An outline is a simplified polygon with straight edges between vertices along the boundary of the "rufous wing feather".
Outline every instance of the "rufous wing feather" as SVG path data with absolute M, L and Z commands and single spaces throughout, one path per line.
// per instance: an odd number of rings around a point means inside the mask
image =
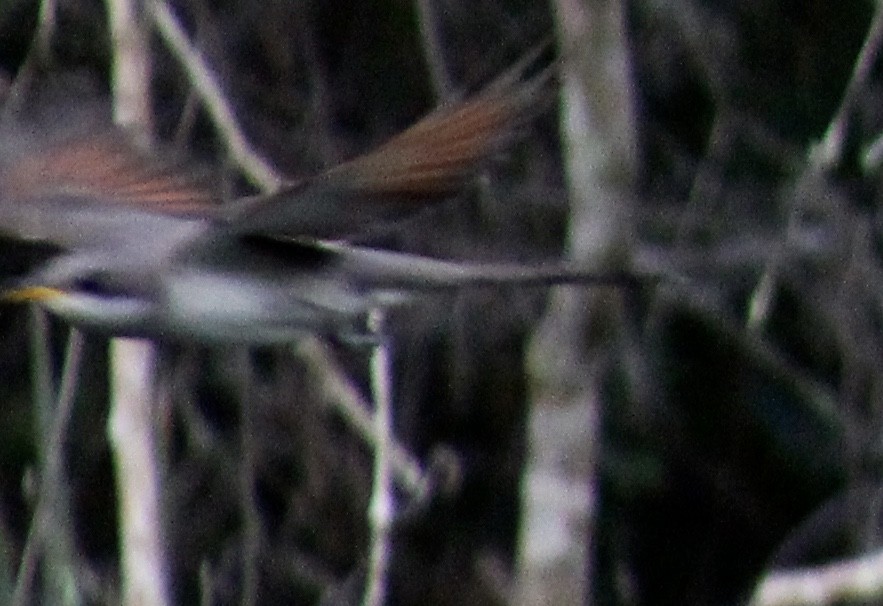
M 332 168 L 312 179 L 272 195 L 251 200 L 239 207 L 230 219 L 233 229 L 241 233 L 343 239 L 358 235 L 380 223 L 394 222 L 409 217 L 419 210 L 460 192 L 490 157 L 507 147 L 522 131 L 526 123 L 535 116 L 544 99 L 549 98 L 547 83 L 550 75 L 546 74 L 534 80 L 508 87 L 494 87 L 471 99 L 437 110 L 372 151 Z
M 484 96 L 432 114 L 375 150 L 328 171 L 324 177 L 355 191 L 373 194 L 401 196 L 413 196 L 416 202 L 427 197 L 448 196 L 458 192 L 480 167 L 484 160 L 510 143 L 522 125 L 525 112 L 531 108 L 530 99 L 518 94 Z
M 96 134 L 33 144 L 25 152 L 8 156 L 0 169 L 0 182 L 5 204 L 17 200 L 23 203 L 36 198 L 80 199 L 115 205 L 123 205 L 147 211 L 175 215 L 208 212 L 216 205 L 217 199 L 205 182 L 191 171 L 183 169 L 181 164 L 142 152 L 130 144 L 123 133 L 108 128 Z

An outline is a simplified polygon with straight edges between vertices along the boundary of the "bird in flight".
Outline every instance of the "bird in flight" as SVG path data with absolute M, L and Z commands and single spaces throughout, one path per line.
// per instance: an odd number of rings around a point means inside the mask
M 47 259 L 6 291 L 5 301 L 35 301 L 72 323 L 94 327 L 116 335 L 257 342 L 286 341 L 305 331 L 344 333 L 364 331 L 364 318 L 370 309 L 402 301 L 416 291 L 495 283 L 620 282 L 624 276 L 597 276 L 558 264 L 542 266 L 459 263 L 353 245 L 352 240 L 380 225 L 396 223 L 463 190 L 486 160 L 512 143 L 549 94 L 548 74 L 525 82 L 498 84 L 467 100 L 438 109 L 377 148 L 308 179 L 291 183 L 270 194 L 222 203 L 212 190 L 178 165 L 138 151 L 121 133 L 109 128 L 56 136 L 35 135 L 29 125 L 13 122 L 0 127 L 0 140 L 8 142 L 0 161 L 0 235 L 10 240 L 48 247 Z

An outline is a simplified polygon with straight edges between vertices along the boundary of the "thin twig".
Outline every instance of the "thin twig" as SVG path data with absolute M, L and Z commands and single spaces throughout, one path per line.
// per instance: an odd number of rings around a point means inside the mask
M 783 251 L 788 247 L 788 235 L 793 232 L 793 227 L 797 217 L 796 208 L 791 207 L 784 231 L 784 237 L 785 243 L 777 245 L 765 250 L 768 256 L 762 273 L 748 300 L 746 319 L 746 329 L 762 334 L 763 329 L 773 312 L 780 280 L 784 255 Z
M 368 513 L 371 538 L 368 571 L 363 606 L 383 606 L 386 602 L 388 569 L 391 556 L 391 538 L 390 533 L 395 513 L 395 504 L 392 467 L 389 449 L 393 436 L 391 356 L 389 340 L 385 337 L 384 310 L 376 309 L 371 312 L 369 320 L 371 333 L 379 339 L 371 355 L 371 375 L 374 404 L 374 431 L 376 438 L 372 495 Z
M 65 541 L 67 523 L 56 517 L 62 514 L 61 509 L 66 503 L 60 501 L 66 491 L 59 489 L 64 467 L 64 443 L 76 393 L 80 372 L 83 344 L 82 334 L 76 329 L 70 329 L 62 376 L 57 401 L 43 437 L 46 442 L 42 476 L 39 483 L 38 500 L 23 551 L 16 581 L 16 585 L 11 604 L 17 606 L 27 604 L 34 573 L 49 531 L 62 533 L 60 540 Z M 63 554 L 62 566 L 68 570 L 66 576 L 70 576 L 69 559 Z M 67 578 L 64 583 L 73 585 L 66 590 L 74 589 L 74 598 L 76 602 L 75 579 Z M 44 345 L 47 341 L 48 333 L 43 332 L 41 341 Z M 38 323 L 35 333 L 41 333 Z M 53 560 L 53 564 L 58 566 L 59 562 Z M 52 541 L 58 541 L 60 537 L 55 537 Z M 54 574 L 65 574 L 55 570 Z
M 27 93 L 41 67 L 51 59 L 51 43 L 56 27 L 57 0 L 41 0 L 36 31 L 25 59 L 8 93 L 3 111 L 4 116 L 15 113 L 22 109 L 28 98 Z
M 39 500 L 20 567 L 13 603 L 26 599 L 34 570 L 46 540 L 44 562 L 44 599 L 63 604 L 77 603 L 80 599 L 72 569 L 72 543 L 69 519 L 68 488 L 63 476 L 63 467 L 58 460 L 64 454 L 52 452 L 54 442 L 50 436 L 59 413 L 59 405 L 53 405 L 54 396 L 52 358 L 49 342 L 49 329 L 47 319 L 43 312 L 34 307 L 31 318 L 31 351 L 33 366 L 32 374 L 35 406 L 39 419 L 38 443 L 46 446 L 42 458 L 41 482 L 37 495 Z M 51 46 L 56 27 L 57 0 L 41 0 L 36 30 L 26 57 L 7 95 L 2 115 L 7 116 L 21 110 L 27 102 L 29 91 L 41 68 L 51 61 Z M 51 526 L 55 532 L 48 538 L 43 536 L 42 526 Z
M 200 606 L 210 606 L 214 604 L 213 595 L 213 588 L 211 564 L 207 559 L 203 559 L 200 564 L 199 571 L 200 599 Z
M 811 179 L 815 175 L 832 168 L 841 162 L 849 119 L 857 101 L 865 86 L 878 54 L 883 38 L 883 7 L 879 5 L 862 47 L 855 61 L 850 79 L 846 87 L 840 104 L 831 119 L 823 139 L 809 150 L 808 164 L 799 179 Z M 750 298 L 748 321 L 748 328 L 755 330 L 759 330 L 770 313 L 778 283 L 778 259 L 772 256 Z M 869 161 L 867 153 L 864 159 L 866 170 Z
M 306 364 L 310 379 L 319 391 L 321 399 L 336 410 L 347 424 L 373 449 L 377 448 L 380 440 L 371 417 L 369 406 L 343 370 L 334 362 L 328 349 L 317 337 L 309 336 L 300 340 L 293 348 L 294 353 Z M 390 436 L 386 446 L 391 466 L 396 478 L 400 484 L 412 497 L 419 498 L 425 491 L 429 484 L 419 463 L 414 456 Z
M 308 119 L 313 133 L 310 138 L 318 152 L 319 158 L 326 166 L 341 158 L 334 138 L 332 97 L 329 90 L 328 75 L 324 65 L 315 35 L 315 26 L 307 17 L 307 5 L 301 5 L 298 9 L 297 16 L 303 60 L 310 84 L 310 91 Z
M 240 365 L 242 388 L 242 395 L 240 399 L 241 419 L 241 460 L 239 473 L 240 489 L 240 509 L 242 517 L 243 546 L 242 551 L 242 585 L 241 602 L 242 606 L 253 606 L 257 605 L 258 585 L 258 560 L 260 553 L 261 527 L 255 492 L 255 441 L 252 405 L 253 395 L 253 375 L 248 350 L 243 348 L 239 353 L 242 359 Z
M 54 415 L 52 411 L 55 388 L 54 383 L 54 373 L 50 340 L 51 336 L 48 316 L 44 310 L 36 306 L 32 306 L 30 310 L 30 319 L 29 326 L 31 354 L 31 378 L 33 385 L 33 399 L 37 408 L 42 432 L 46 431 Z
M 214 74 L 198 50 L 191 45 L 185 30 L 176 17 L 167 3 L 161 0 L 147 0 L 147 10 L 159 34 L 172 53 L 178 60 L 187 75 L 189 82 L 199 94 L 214 122 L 222 139 L 235 162 L 254 185 L 265 191 L 275 191 L 283 184 L 284 179 L 275 169 L 254 150 L 237 122 L 235 114 Z
M 443 54 L 439 24 L 431 0 L 415 0 L 418 17 L 418 24 L 423 47 L 423 55 L 428 68 L 436 99 L 440 101 L 444 101 L 450 98 L 452 87 L 451 79 L 447 69 Z
M 676 289 L 665 290 L 660 296 L 660 305 L 668 309 L 673 308 L 686 310 L 712 325 L 716 326 L 725 339 L 731 339 L 736 343 L 735 347 L 743 351 L 773 378 L 788 386 L 806 406 L 814 418 L 839 435 L 854 435 L 854 428 L 847 425 L 848 419 L 838 406 L 838 394 L 822 381 L 816 379 L 798 366 L 767 340 L 754 331 L 745 331 L 742 326 L 731 314 L 724 303 L 705 291 L 682 286 Z
M 877 57 L 883 38 L 883 6 L 878 6 L 864 43 L 855 61 L 850 79 L 845 89 L 840 105 L 831 120 L 823 138 L 810 152 L 810 164 L 817 169 L 828 169 L 834 166 L 841 160 L 848 122 L 851 114 L 866 84 Z
M 746 319 L 746 329 L 753 331 L 760 332 L 772 314 L 775 301 L 779 278 L 779 263 L 777 258 L 771 256 L 769 261 L 748 300 Z

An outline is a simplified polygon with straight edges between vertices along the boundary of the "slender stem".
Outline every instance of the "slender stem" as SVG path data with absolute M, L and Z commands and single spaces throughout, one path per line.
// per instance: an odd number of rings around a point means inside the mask
M 169 49 L 178 60 L 188 77 L 190 83 L 200 96 L 226 146 L 229 153 L 248 178 L 257 186 L 266 191 L 277 190 L 283 182 L 282 178 L 269 163 L 258 154 L 252 147 L 237 121 L 234 110 L 228 101 L 216 77 L 198 50 L 192 46 L 183 27 L 175 16 L 168 4 L 160 0 L 147 0 L 147 8 L 158 33 Z
M 316 384 L 322 399 L 340 415 L 343 421 L 374 449 L 380 441 L 368 404 L 343 371 L 333 360 L 327 348 L 318 338 L 310 336 L 300 340 L 292 350 L 305 363 L 312 382 Z M 414 455 L 389 436 L 387 447 L 388 454 L 396 479 L 401 487 L 408 492 L 410 497 L 419 499 L 429 485 L 426 475 Z
M 391 556 L 391 528 L 395 513 L 395 501 L 390 449 L 393 433 L 391 354 L 389 340 L 384 337 L 384 311 L 375 308 L 370 314 L 370 327 L 373 334 L 380 340 L 372 352 L 371 363 L 372 388 L 375 406 L 374 419 L 374 431 L 376 438 L 372 496 L 369 508 L 369 523 L 372 531 L 368 572 L 365 595 L 363 601 L 363 606 L 381 606 L 386 603 L 388 573 Z
M 248 350 L 242 347 L 240 366 L 242 374 L 242 395 L 240 399 L 241 415 L 241 462 L 239 475 L 240 485 L 240 507 L 243 520 L 242 579 L 241 606 L 255 606 L 258 602 L 258 561 L 260 550 L 261 527 L 255 492 L 255 448 L 253 414 L 252 408 L 253 376 Z
M 814 168 L 828 169 L 834 166 L 841 160 L 848 122 L 851 114 L 862 94 L 877 58 L 883 38 L 883 7 L 878 6 L 866 38 L 853 66 L 853 70 L 839 106 L 829 124 L 824 137 L 811 151 L 810 160 Z
M 71 329 L 68 342 L 58 397 L 54 407 L 47 402 L 44 406 L 43 430 L 40 439 L 45 446 L 37 503 L 22 555 L 11 605 L 17 606 L 26 604 L 37 565 L 45 548 L 47 552 L 46 568 L 48 575 L 49 593 L 47 598 L 58 604 L 79 604 L 80 600 L 71 566 L 71 543 L 68 518 L 67 486 L 64 480 L 64 443 L 77 389 L 81 365 L 83 342 L 82 334 L 77 329 Z M 49 365 L 48 337 L 46 320 L 41 311 L 34 310 L 33 332 L 36 349 L 35 358 L 39 373 L 47 372 Z M 51 394 L 42 391 L 45 386 L 34 396 L 39 399 L 45 397 L 51 402 Z M 39 377 L 37 383 L 48 383 L 47 377 Z
M 5 101 L 2 114 L 6 116 L 20 111 L 26 105 L 28 98 L 27 94 L 37 75 L 40 67 L 51 61 L 51 43 L 56 27 L 57 0 L 41 0 L 36 31 L 32 40 L 25 60 L 21 66 Z
M 421 37 L 423 44 L 424 58 L 429 70 L 436 99 L 442 101 L 449 99 L 452 88 L 451 79 L 444 60 L 439 24 L 431 0 L 415 0 L 418 16 L 418 23 Z

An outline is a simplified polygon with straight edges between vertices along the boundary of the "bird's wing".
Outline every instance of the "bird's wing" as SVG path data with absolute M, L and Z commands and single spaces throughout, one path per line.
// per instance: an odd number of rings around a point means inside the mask
M 238 233 L 341 239 L 359 235 L 378 222 L 394 221 L 409 217 L 417 211 L 460 192 L 491 156 L 502 150 L 513 141 L 547 98 L 549 74 L 509 87 L 492 87 L 474 98 L 437 110 L 372 151 L 332 168 L 313 179 L 271 195 L 258 198 L 234 206 L 230 222 Z
M 194 174 L 177 161 L 143 153 L 130 143 L 124 134 L 105 125 L 75 133 L 45 132 L 19 124 L 0 126 L 0 236 L 3 240 L 3 257 L 16 261 L 0 263 L 0 281 L 44 271 L 55 266 L 76 267 L 81 273 L 92 267 L 128 267 L 165 258 L 180 245 L 202 232 L 206 220 L 218 207 L 217 200 Z
M 207 212 L 217 205 L 218 199 L 204 180 L 175 160 L 164 160 L 159 155 L 143 153 L 130 143 L 124 134 L 109 127 L 99 127 L 98 132 L 55 140 L 41 141 L 31 138 L 6 154 L 0 165 L 0 204 L 27 204 L 39 199 L 79 201 L 87 200 L 165 214 L 177 215 Z
M 107 213 L 145 212 L 163 215 L 223 218 L 228 224 L 228 235 L 261 235 L 337 239 L 360 235 L 380 223 L 401 220 L 428 206 L 459 192 L 482 166 L 482 162 L 511 143 L 528 120 L 534 116 L 543 99 L 548 99 L 547 74 L 526 82 L 491 87 L 471 99 L 439 109 L 379 147 L 312 178 L 269 195 L 229 203 L 221 210 L 213 187 L 174 159 L 140 152 L 123 133 L 104 125 L 78 129 L 74 135 L 39 135 L 33 125 L 12 124 L 0 126 L 0 233 L 13 237 L 33 227 L 36 218 L 43 228 L 86 220 L 81 207 L 88 206 L 90 211 L 112 205 L 116 209 Z

